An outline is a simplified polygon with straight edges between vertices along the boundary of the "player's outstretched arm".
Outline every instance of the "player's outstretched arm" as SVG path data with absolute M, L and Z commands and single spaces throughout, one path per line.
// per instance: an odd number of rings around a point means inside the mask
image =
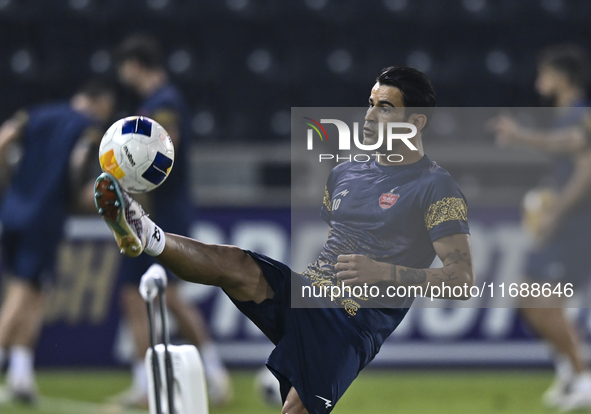
M 515 144 L 537 149 L 552 154 L 575 155 L 587 145 L 586 132 L 584 126 L 571 126 L 558 129 L 544 130 L 528 129 L 521 126 L 511 117 L 507 116 L 500 116 L 489 121 L 488 126 L 495 134 L 497 142 L 501 145 Z
M 454 234 L 439 238 L 433 244 L 435 250 L 444 265 L 440 268 L 417 269 L 375 261 L 363 255 L 342 255 L 338 257 L 338 262 L 335 267 L 338 279 L 346 285 L 361 285 L 365 283 L 372 285 L 380 283 L 390 285 L 420 286 L 425 291 L 425 295 L 432 293 L 425 290 L 429 287 L 455 286 L 470 287 L 474 284 L 475 279 L 472 258 L 470 239 L 469 234 Z M 466 300 L 470 297 L 448 297 L 454 299 Z

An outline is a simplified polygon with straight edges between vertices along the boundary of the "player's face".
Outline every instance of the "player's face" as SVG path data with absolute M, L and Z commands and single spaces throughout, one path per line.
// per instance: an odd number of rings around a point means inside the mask
M 382 122 L 383 137 L 386 137 L 387 122 L 401 122 L 405 119 L 404 114 L 405 114 L 402 91 L 395 87 L 376 83 L 372 89 L 369 100 L 369 106 L 365 118 L 365 122 L 363 131 L 364 135 L 364 145 L 371 145 L 377 142 L 379 135 L 379 123 Z

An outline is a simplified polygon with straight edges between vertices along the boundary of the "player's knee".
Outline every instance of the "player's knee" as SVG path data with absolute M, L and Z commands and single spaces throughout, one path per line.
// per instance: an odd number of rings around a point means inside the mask
M 300 401 L 298 405 L 288 405 L 288 401 L 287 400 L 282 409 L 281 414 L 308 414 L 308 412 Z
M 222 265 L 221 277 L 224 279 L 222 284 L 233 286 L 244 284 L 246 282 L 251 278 L 258 277 L 260 272 L 260 268 L 256 264 L 252 258 L 240 248 L 233 246 L 218 246 L 220 256 Z
M 282 408 L 281 414 L 309 414 L 302 402 L 296 390 L 292 387 L 290 391 L 287 396 L 286 400 Z

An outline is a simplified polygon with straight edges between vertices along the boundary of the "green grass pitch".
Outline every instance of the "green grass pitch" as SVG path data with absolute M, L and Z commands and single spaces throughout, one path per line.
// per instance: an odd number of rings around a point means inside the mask
M 507 414 L 552 413 L 540 404 L 540 396 L 553 378 L 549 371 L 434 371 L 382 370 L 364 372 L 351 387 L 334 409 L 335 414 L 393 413 L 450 414 Z M 129 374 L 124 371 L 43 371 L 38 374 L 38 384 L 43 398 L 35 409 L 11 403 L 0 405 L 0 412 L 15 414 L 141 414 L 148 412 L 139 410 L 124 410 L 105 403 L 106 398 L 123 390 L 130 384 Z M 253 390 L 254 372 L 246 371 L 234 371 L 233 375 L 235 394 L 235 400 L 227 407 L 211 409 L 210 414 L 278 414 L 280 409 L 266 406 Z

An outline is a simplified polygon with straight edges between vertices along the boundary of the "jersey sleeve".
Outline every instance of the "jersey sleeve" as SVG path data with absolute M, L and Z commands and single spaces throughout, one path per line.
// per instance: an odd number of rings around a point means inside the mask
M 467 218 L 467 203 L 465 197 L 456 182 L 447 174 L 438 174 L 439 175 L 427 185 L 421 207 L 423 211 L 425 227 L 429 234 L 431 241 L 434 241 L 443 236 L 460 233 L 469 234 L 469 230 Z
M 321 208 L 321 212 L 320 216 L 326 223 L 330 224 L 332 216 L 331 201 L 334 188 L 334 169 L 330 174 L 328 178 L 324 189 L 323 202 Z

